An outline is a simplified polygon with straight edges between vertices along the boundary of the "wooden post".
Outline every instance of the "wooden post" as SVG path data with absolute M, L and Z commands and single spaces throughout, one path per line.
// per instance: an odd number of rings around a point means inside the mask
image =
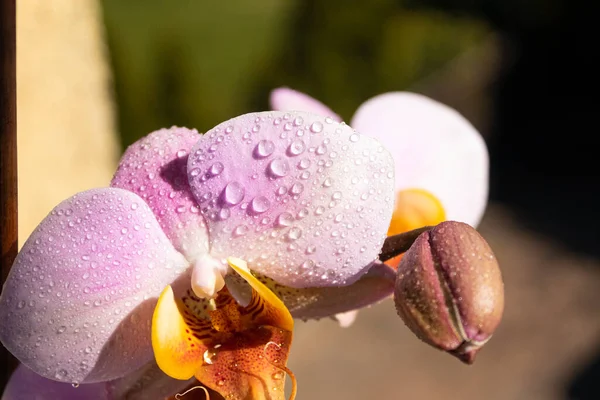
M 2 243 L 1 262 L 1 283 L 4 283 L 17 253 L 18 246 L 17 203 L 17 147 L 16 124 L 16 9 L 15 0 L 0 0 L 0 238 Z M 0 345 L 0 396 L 16 363 L 14 359 L 6 349 Z

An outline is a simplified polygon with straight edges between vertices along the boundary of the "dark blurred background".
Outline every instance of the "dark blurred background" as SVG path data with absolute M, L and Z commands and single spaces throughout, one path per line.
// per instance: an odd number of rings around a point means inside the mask
M 382 398 L 439 399 L 600 399 L 599 344 L 600 321 L 599 234 L 595 224 L 600 220 L 597 149 L 599 103 L 597 95 L 598 53 L 597 16 L 584 0 L 395 0 L 314 0 L 142 1 L 102 0 L 118 110 L 122 147 L 163 126 L 182 125 L 205 131 L 224 120 L 243 113 L 268 109 L 268 91 L 277 86 L 290 86 L 323 101 L 348 121 L 360 103 L 381 92 L 407 90 L 423 93 L 455 107 L 474 123 L 485 137 L 491 153 L 491 206 L 481 228 L 502 261 L 507 287 L 507 314 L 498 334 L 473 368 L 465 368 L 420 344 L 407 333 L 388 302 L 365 312 L 354 327 L 344 331 L 329 323 L 300 325 L 292 360 L 300 381 L 300 399 L 318 398 L 361 399 L 367 396 Z

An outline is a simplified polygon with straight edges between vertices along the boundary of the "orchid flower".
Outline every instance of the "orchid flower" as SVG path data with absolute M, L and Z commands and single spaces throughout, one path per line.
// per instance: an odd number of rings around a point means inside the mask
M 436 225 L 445 220 L 461 221 L 475 227 L 479 224 L 486 206 L 488 193 L 488 154 L 485 142 L 473 126 L 455 110 L 422 95 L 406 92 L 392 92 L 375 96 L 361 105 L 355 113 L 350 123 L 354 129 L 377 139 L 392 152 L 395 159 L 395 206 L 388 234 L 394 235 L 429 225 Z M 340 117 L 323 104 L 307 95 L 287 88 L 280 88 L 272 91 L 270 98 L 272 108 L 281 111 L 302 110 L 330 117 L 341 122 Z
M 294 318 L 322 318 L 366 306 L 389 296 L 394 290 L 395 271 L 377 260 L 392 216 L 394 200 L 394 167 L 392 155 L 377 141 L 329 118 L 305 112 L 273 112 L 242 115 L 223 123 L 204 134 L 182 128 L 164 129 L 151 134 L 127 148 L 109 188 L 94 189 L 77 194 L 58 205 L 36 228 L 16 258 L 0 297 L 0 340 L 27 368 L 21 367 L 13 382 L 31 379 L 32 374 L 55 381 L 102 387 L 107 399 L 156 396 L 188 386 L 194 378 L 229 399 L 282 399 Z

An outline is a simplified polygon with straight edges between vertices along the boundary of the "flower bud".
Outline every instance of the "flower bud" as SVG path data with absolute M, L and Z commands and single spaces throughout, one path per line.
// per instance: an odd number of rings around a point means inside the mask
M 399 266 L 396 279 L 394 298 L 397 311 L 409 329 L 425 342 L 437 348 L 448 352 L 468 364 L 472 364 L 478 351 L 490 338 L 500 322 L 504 306 L 504 296 L 503 283 L 497 260 L 488 244 L 475 229 L 464 223 L 450 221 L 439 224 L 434 228 L 421 234 L 403 257 Z

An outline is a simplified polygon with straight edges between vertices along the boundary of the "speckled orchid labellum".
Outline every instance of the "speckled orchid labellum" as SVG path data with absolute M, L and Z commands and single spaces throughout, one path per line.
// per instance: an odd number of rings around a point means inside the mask
M 244 115 L 223 123 L 202 135 L 184 128 L 161 129 L 129 146 L 109 187 L 79 193 L 59 204 L 37 227 L 19 253 L 0 297 L 0 340 L 27 368 L 22 366 L 12 382 L 32 382 L 28 394 L 49 387 L 60 391 L 65 388 L 47 380 L 70 383 L 86 389 L 91 385 L 101 385 L 111 399 L 175 394 L 195 379 L 229 399 L 264 398 L 283 399 L 287 358 L 290 350 L 294 318 L 321 318 L 347 313 L 392 295 L 395 272 L 377 260 L 392 214 L 394 199 L 394 166 L 391 154 L 377 141 L 329 118 L 305 112 L 269 112 Z M 12 385 L 9 398 L 17 392 Z
M 394 296 L 397 312 L 406 324 L 420 339 L 437 348 L 448 352 L 468 364 L 473 363 L 477 353 L 491 337 L 500 322 L 504 307 L 504 288 L 498 262 L 488 244 L 475 229 L 466 224 L 452 221 L 440 223 L 434 228 L 421 234 L 402 259 L 398 268 Z

